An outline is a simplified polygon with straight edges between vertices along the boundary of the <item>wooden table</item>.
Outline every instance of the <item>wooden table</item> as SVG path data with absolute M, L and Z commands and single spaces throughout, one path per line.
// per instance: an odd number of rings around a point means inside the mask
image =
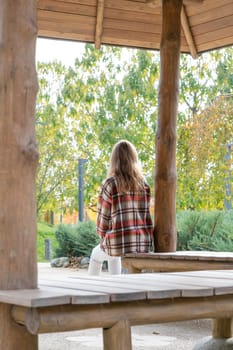
M 61 280 L 52 277 L 48 280 L 42 278 L 39 282 L 39 289 L 31 290 L 0 291 L 0 302 L 12 304 L 12 317 L 16 322 L 25 326 L 29 333 L 33 334 L 79 330 L 99 327 L 103 329 L 104 350 L 131 350 L 131 326 L 158 323 L 199 319 L 221 319 L 225 327 L 219 327 L 219 322 L 214 321 L 213 332 L 214 337 L 231 337 L 231 320 L 233 316 L 233 270 L 227 271 L 200 271 L 167 273 L 133 274 L 117 276 L 109 276 L 91 277 L 87 276 L 67 277 Z
M 146 253 L 128 254 L 122 259 L 122 263 L 125 268 L 127 268 L 130 273 L 139 273 L 143 270 L 152 270 L 156 272 L 169 272 L 186 271 L 209 270 L 214 270 L 233 269 L 233 252 L 221 252 L 199 251 L 178 251 L 170 253 Z

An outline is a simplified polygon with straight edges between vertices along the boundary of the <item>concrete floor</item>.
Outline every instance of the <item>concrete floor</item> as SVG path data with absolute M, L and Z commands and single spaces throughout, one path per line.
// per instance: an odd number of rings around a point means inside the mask
M 204 337 L 211 335 L 211 320 L 198 320 L 196 321 L 181 322 L 162 324 L 157 324 L 132 327 L 132 334 L 133 350 L 153 350 L 157 349 L 164 350 L 191 350 L 197 341 Z M 103 350 L 102 339 L 102 329 L 91 329 L 89 330 L 61 333 L 44 334 L 39 336 L 39 350 Z M 54 278 L 57 276 L 68 275 L 86 274 L 88 270 L 84 269 L 75 270 L 68 268 L 51 268 L 49 263 L 38 263 L 38 270 L 39 276 Z

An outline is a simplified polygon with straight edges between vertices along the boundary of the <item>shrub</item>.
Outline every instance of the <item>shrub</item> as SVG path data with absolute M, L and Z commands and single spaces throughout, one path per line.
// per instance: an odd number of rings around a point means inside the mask
M 194 211 L 185 211 L 177 214 L 177 221 L 178 239 L 177 250 L 199 250 L 222 251 L 233 251 L 233 211 L 214 211 L 206 212 L 202 211 L 198 212 Z
M 86 256 L 90 256 L 93 248 L 100 242 L 99 236 L 96 233 L 96 224 L 92 221 L 88 221 L 86 222 L 82 222 L 78 223 L 76 227 L 75 227 L 77 235 L 77 247 L 76 256 L 82 256 L 82 255 Z
M 76 244 L 77 237 L 74 231 L 74 229 L 72 225 L 61 224 L 57 226 L 55 233 L 56 238 L 58 243 L 58 247 L 56 250 L 56 255 L 57 257 L 68 256 L 68 257 L 75 256 Z
M 74 256 L 78 257 L 79 256 L 90 256 L 92 250 L 99 242 L 99 238 L 96 233 L 96 227 L 95 223 L 91 221 L 81 222 L 75 225 L 66 225 L 62 224 L 58 226 L 55 233 L 59 246 L 56 251 L 56 257 L 66 256 L 70 257 Z

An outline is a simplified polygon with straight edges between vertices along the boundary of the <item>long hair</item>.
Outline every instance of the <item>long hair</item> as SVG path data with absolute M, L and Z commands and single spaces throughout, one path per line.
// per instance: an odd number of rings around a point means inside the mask
M 133 144 L 126 140 L 120 140 L 113 148 L 112 153 L 110 159 L 110 166 L 108 172 L 108 177 L 114 176 L 116 178 L 118 190 L 120 192 L 135 191 L 139 191 L 143 189 L 143 177 L 141 169 L 138 158 L 138 155 L 136 149 Z

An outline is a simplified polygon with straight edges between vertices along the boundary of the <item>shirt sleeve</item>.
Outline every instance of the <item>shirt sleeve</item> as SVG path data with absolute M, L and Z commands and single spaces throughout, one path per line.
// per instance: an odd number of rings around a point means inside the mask
M 97 234 L 101 237 L 99 238 L 104 238 L 106 234 L 107 231 L 111 230 L 111 215 L 112 197 L 110 185 L 105 183 L 102 187 L 100 194 L 98 198 L 97 213 Z

